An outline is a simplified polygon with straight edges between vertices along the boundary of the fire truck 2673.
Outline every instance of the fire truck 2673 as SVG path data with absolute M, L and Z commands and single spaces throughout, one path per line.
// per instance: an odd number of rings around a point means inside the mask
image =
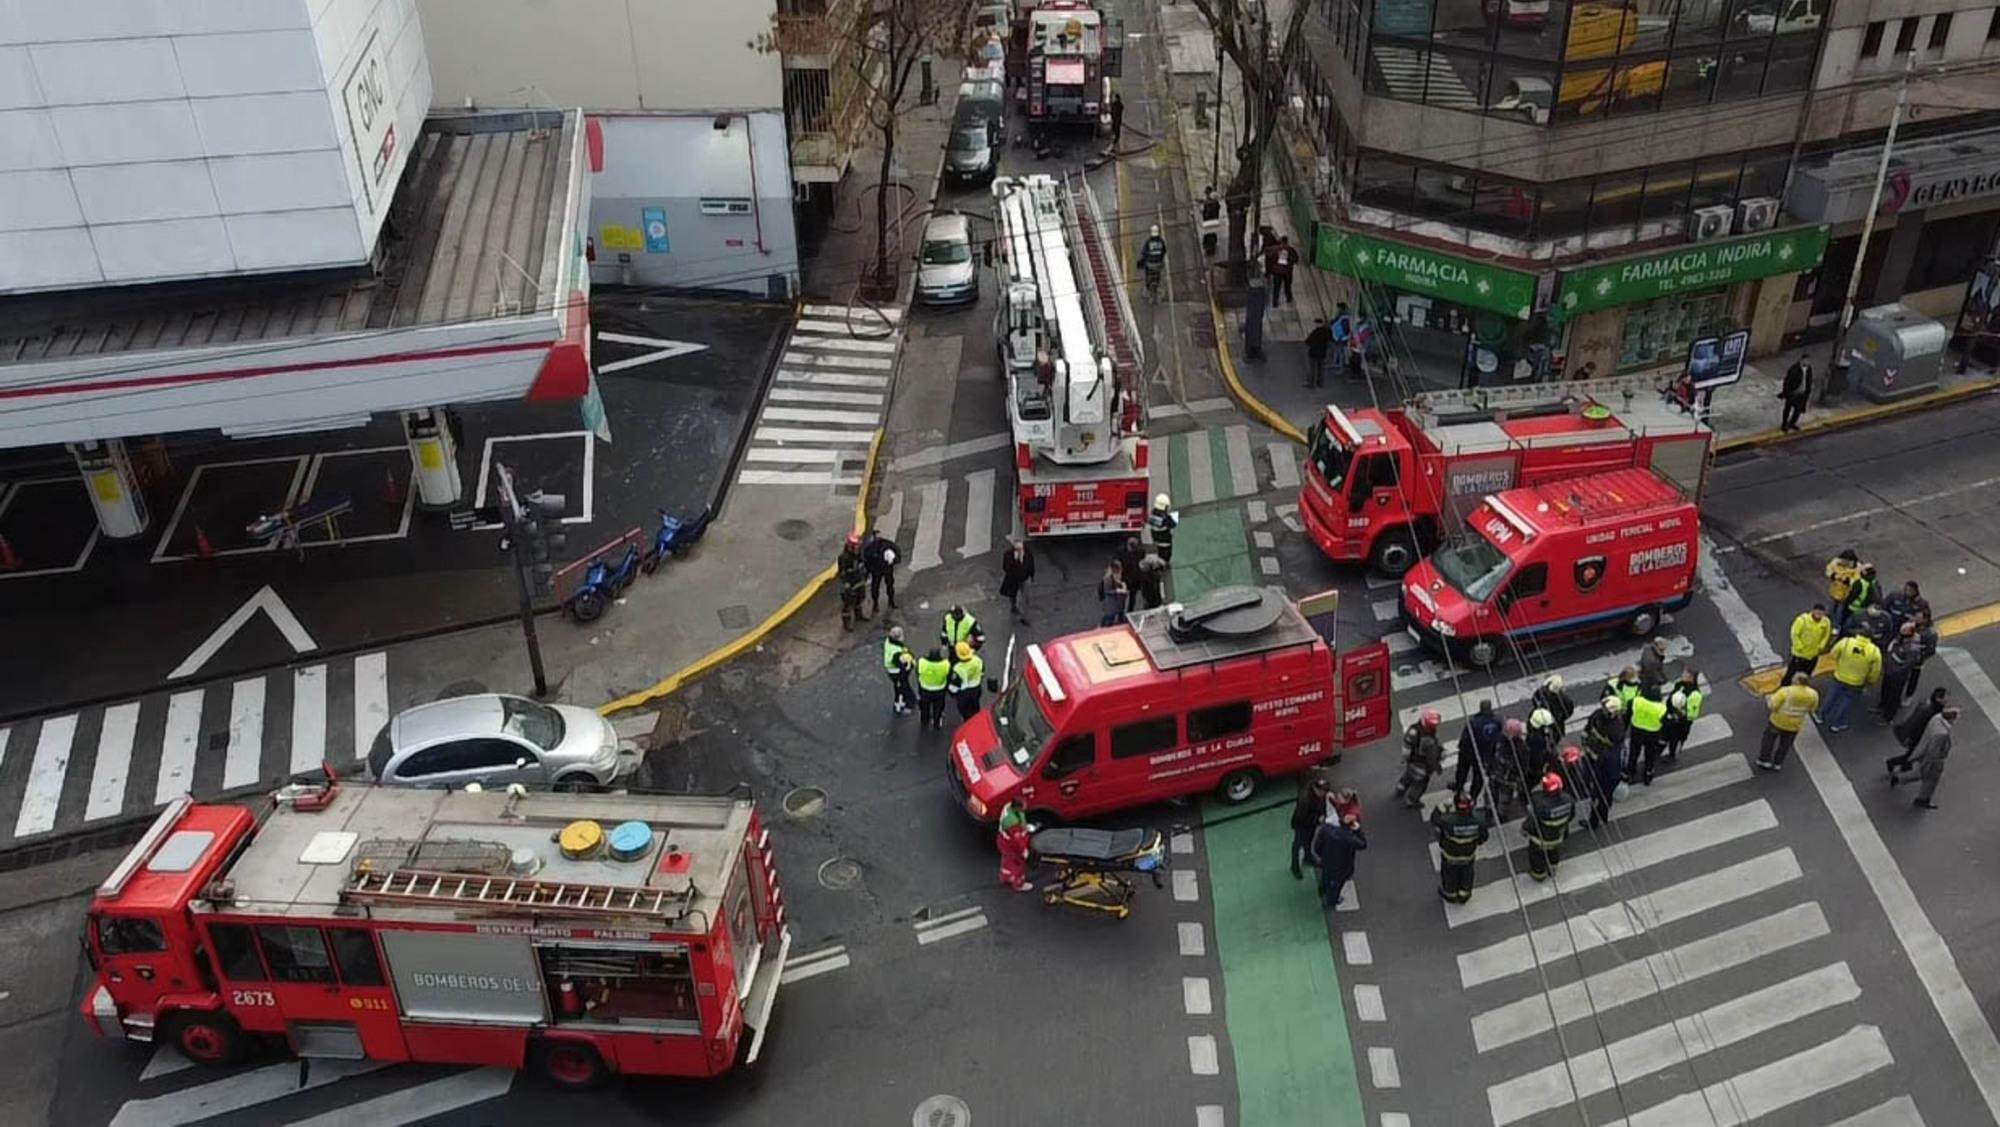
M 996 233 L 990 250 L 999 299 L 995 331 L 1000 368 L 1008 384 L 1008 413 L 1013 442 L 1021 525 L 1028 536 L 1138 531 L 1145 523 L 1149 482 L 1140 353 L 1129 330 L 1132 320 L 1087 183 L 1034 175 L 997 178 L 992 187 Z
M 84 941 L 96 975 L 80 1010 L 99 1035 L 171 1044 L 195 1062 L 221 1066 L 239 1059 L 253 1038 L 284 1039 L 299 1056 L 532 1068 L 559 1088 L 588 1088 L 616 1073 L 707 1077 L 755 1061 L 791 945 L 768 837 L 751 802 L 729 798 L 444 791 L 340 786 L 330 775 L 325 784 L 289 784 L 261 820 L 246 807 L 174 800 L 99 888 L 90 907 Z

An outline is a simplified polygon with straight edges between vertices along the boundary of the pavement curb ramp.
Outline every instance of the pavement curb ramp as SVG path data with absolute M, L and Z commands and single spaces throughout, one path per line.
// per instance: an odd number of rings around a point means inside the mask
M 831 583 L 837 573 L 834 565 L 829 564 L 809 580 L 762 621 L 748 631 L 668 675 L 653 685 L 598 706 L 597 711 L 605 716 L 640 707 L 672 694 L 709 671 L 761 643 L 796 614 Z M 879 427 L 871 440 L 850 529 L 857 534 L 865 530 L 870 496 L 873 490 L 884 433 Z
M 1934 625 L 1941 640 L 2000 623 L 2000 601 L 1949 614 L 1937 620 Z M 1774 665 L 1753 671 L 1739 680 L 1739 684 L 1747 691 L 1757 696 L 1767 696 L 1777 690 L 1785 665 Z M 1831 674 L 1835 665 L 1830 655 L 1823 655 L 1817 660 L 1811 676 L 1815 679 Z

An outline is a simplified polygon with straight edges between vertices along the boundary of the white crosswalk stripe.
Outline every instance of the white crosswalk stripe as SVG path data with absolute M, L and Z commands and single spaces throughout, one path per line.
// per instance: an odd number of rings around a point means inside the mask
M 1572 697 L 1583 703 L 1605 681 L 1636 660 L 1636 649 L 1621 646 L 1613 651 L 1555 668 L 1517 676 L 1496 682 L 1484 672 L 1460 670 L 1466 684 L 1465 700 L 1449 697 L 1430 704 L 1404 707 L 1400 712 L 1400 723 L 1407 727 L 1426 708 L 1437 709 L 1446 725 L 1461 719 L 1482 700 L 1491 700 L 1501 709 L 1529 699 L 1551 672 L 1562 674 Z M 1685 636 L 1667 637 L 1667 662 L 1671 665 L 1693 656 L 1693 645 Z
M 257 787 L 294 774 L 314 772 L 339 748 L 337 768 L 350 768 L 363 756 L 389 716 L 388 654 L 374 651 L 346 660 L 319 663 L 15 723 L 11 729 L 15 755 L 28 755 L 28 765 L 0 798 L 0 843 L 79 828 L 123 815 L 138 815 L 188 792 L 205 798 L 226 790 Z M 7 751 L 10 729 L 0 729 L 0 755 Z
M 790 488 L 822 486 L 829 490 L 860 485 L 867 449 L 881 423 L 901 341 L 900 311 L 808 305 L 806 316 L 793 326 L 772 385 L 761 406 L 736 479 L 738 485 Z

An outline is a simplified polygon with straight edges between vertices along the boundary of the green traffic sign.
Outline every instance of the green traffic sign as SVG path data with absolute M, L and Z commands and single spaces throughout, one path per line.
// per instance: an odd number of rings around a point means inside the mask
M 1678 247 L 1666 252 L 1629 258 L 1564 272 L 1559 292 L 1558 309 L 1566 316 L 1644 301 L 1691 290 L 1710 289 L 1738 282 L 1814 268 L 1822 261 L 1829 239 L 1829 227 L 1821 225 L 1765 233 L 1729 240 Z
M 1460 305 L 1495 311 L 1519 320 L 1529 317 L 1535 292 L 1536 276 L 1419 247 L 1346 233 L 1324 223 L 1316 228 L 1314 264 L 1322 269 L 1352 277 L 1383 283 L 1404 291 L 1431 296 Z

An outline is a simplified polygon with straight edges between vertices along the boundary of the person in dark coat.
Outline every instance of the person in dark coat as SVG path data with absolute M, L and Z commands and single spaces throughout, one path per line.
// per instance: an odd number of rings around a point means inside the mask
M 1330 909 L 1336 907 L 1342 898 L 1345 885 L 1352 877 L 1355 869 L 1355 855 L 1367 847 L 1358 819 L 1351 817 L 1337 822 L 1330 817 L 1315 832 L 1310 851 L 1312 859 L 1319 871 L 1319 892 L 1323 907 Z
M 1165 604 L 1164 583 L 1167 567 L 1166 563 L 1158 553 L 1149 551 L 1141 559 L 1139 563 L 1135 603 L 1144 609 L 1152 609 Z
M 1919 771 L 1920 789 L 1913 803 L 1916 807 L 1933 810 L 1938 807 L 1933 800 L 1952 746 L 1951 728 L 1961 713 L 1957 707 L 1947 707 L 1929 721 L 1911 757 L 1912 765 Z M 1892 773 L 1891 786 L 1900 780 Z
M 1100 627 L 1116 626 L 1125 612 L 1128 592 L 1120 565 L 1114 561 L 1106 569 L 1098 585 L 1097 590 L 1100 612 Z
M 861 609 L 869 580 L 861 542 L 858 536 L 849 534 L 836 561 L 836 572 L 839 585 L 841 619 L 844 630 L 852 630 L 855 621 L 868 621 L 868 615 Z
M 1137 536 L 1128 536 L 1119 550 L 1115 559 L 1127 589 L 1126 611 L 1137 609 L 1140 593 L 1140 565 L 1147 552 Z
M 869 528 L 862 541 L 862 559 L 867 571 L 871 613 L 880 614 L 881 594 L 886 587 L 890 609 L 896 609 L 894 566 L 904 557 L 901 548 L 891 539 L 881 536 L 875 528 Z
M 1122 138 L 1122 127 L 1125 105 L 1120 94 L 1114 92 L 1107 108 L 1109 117 L 1111 148 L 1115 151 Z
M 1421 807 L 1421 797 L 1425 792 L 1432 777 L 1441 770 L 1442 749 L 1437 735 L 1441 719 L 1435 710 L 1426 710 L 1415 724 L 1408 726 L 1403 737 L 1403 770 L 1394 791 L 1406 807 L 1414 809 Z
M 1308 389 L 1320 387 L 1331 340 L 1331 332 L 1325 320 L 1315 320 L 1314 325 L 1305 338 L 1308 364 L 1304 384 Z
M 1802 352 L 1793 364 L 1786 370 L 1778 396 L 1783 402 L 1780 431 L 1796 431 L 1800 429 L 1799 422 L 1806 407 L 1813 388 L 1813 368 L 1806 355 Z
M 1025 597 L 1027 586 L 1035 577 L 1035 558 L 1023 539 L 1009 539 L 1009 549 L 1002 555 L 1000 594 L 1008 600 L 1011 614 L 1024 626 L 1031 625 L 1020 607 L 1020 600 Z
M 1927 611 L 1919 611 L 1913 620 L 1916 625 L 1916 634 L 1919 644 L 1919 652 L 1917 660 L 1904 684 L 1904 703 L 1914 699 L 1918 693 L 1923 665 L 1938 652 L 1939 635 Z
M 1913 754 L 1930 720 L 1947 708 L 1948 695 L 1946 689 L 1938 686 L 1927 699 L 1893 727 L 1893 732 L 1903 750 L 1902 754 L 1885 759 L 1885 766 L 1893 779 L 1898 772 L 1911 769 Z
M 1439 875 L 1439 896 L 1448 902 L 1462 904 L 1468 902 L 1472 891 L 1477 848 L 1489 839 L 1492 816 L 1490 811 L 1476 809 L 1471 798 L 1461 793 L 1447 806 L 1440 806 L 1432 813 L 1429 820 L 1436 833 L 1440 852 Z
M 1921 595 L 1919 585 L 1914 581 L 1906 581 L 1900 590 L 1891 594 L 1883 601 L 1882 608 L 1889 614 L 1891 627 L 1899 631 L 1904 623 L 1913 621 L 1919 613 L 1928 616 L 1931 608 L 1927 600 Z
M 1893 722 L 1906 697 L 1905 684 L 1921 664 L 1923 643 L 1918 637 L 1916 622 L 1904 622 L 1895 637 L 1882 651 L 1882 674 L 1876 711 L 1881 723 Z
M 1482 790 L 1502 741 L 1502 722 L 1490 700 L 1482 700 L 1478 710 L 1466 723 L 1458 743 L 1458 753 L 1453 790 L 1477 798 Z
M 1550 674 L 1541 686 L 1536 689 L 1531 698 L 1531 710 L 1546 710 L 1551 714 L 1557 732 L 1565 731 L 1576 710 L 1576 703 L 1566 691 L 1563 677 L 1559 674 Z
M 1303 879 L 1301 861 L 1309 857 L 1313 839 L 1319 826 L 1325 821 L 1329 811 L 1330 787 L 1326 777 L 1314 771 L 1303 783 L 1289 821 L 1293 839 L 1290 854 L 1290 870 L 1295 879 Z

